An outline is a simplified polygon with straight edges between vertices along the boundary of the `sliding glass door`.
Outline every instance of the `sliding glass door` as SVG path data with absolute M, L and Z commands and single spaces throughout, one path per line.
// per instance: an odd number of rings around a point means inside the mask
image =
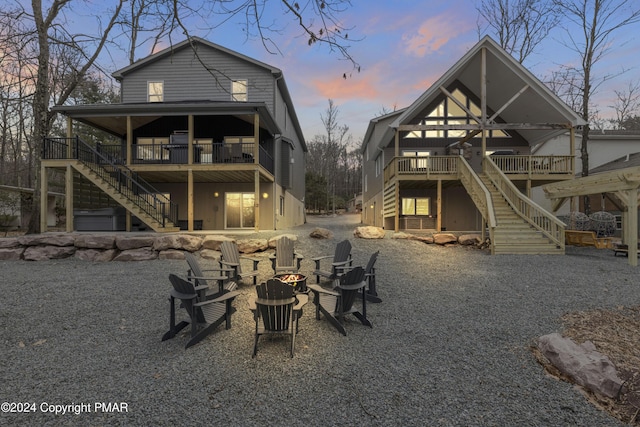
M 255 193 L 226 193 L 226 228 L 251 228 L 255 227 L 255 216 L 254 212 L 255 197 Z

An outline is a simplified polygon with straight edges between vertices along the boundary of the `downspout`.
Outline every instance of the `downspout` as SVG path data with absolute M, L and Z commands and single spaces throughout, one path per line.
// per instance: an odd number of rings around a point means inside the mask
M 273 199 L 272 204 L 273 230 L 277 230 L 277 223 L 278 215 L 282 215 L 282 213 L 276 210 L 279 197 L 277 193 L 278 183 L 278 173 L 281 167 L 280 162 L 280 148 L 282 141 L 282 134 L 274 135 L 274 180 L 272 186 Z M 274 117 L 278 118 L 277 102 L 278 86 L 278 82 L 283 79 L 283 74 L 281 73 L 274 79 L 273 103 Z M 284 193 L 281 197 L 285 197 Z

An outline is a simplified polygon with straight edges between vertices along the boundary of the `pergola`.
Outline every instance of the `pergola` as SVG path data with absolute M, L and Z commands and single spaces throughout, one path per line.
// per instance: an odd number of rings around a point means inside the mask
M 622 213 L 623 243 L 628 246 L 628 255 L 629 265 L 638 266 L 638 190 L 640 186 L 640 167 L 631 167 L 574 179 L 570 181 L 565 181 L 548 184 L 543 187 L 547 198 L 552 199 L 552 209 L 555 213 L 566 200 L 572 197 L 596 194 L 605 194 Z

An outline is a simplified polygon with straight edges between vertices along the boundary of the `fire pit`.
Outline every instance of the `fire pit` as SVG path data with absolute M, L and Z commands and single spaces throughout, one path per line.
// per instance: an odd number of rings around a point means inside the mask
M 284 274 L 278 274 L 273 277 L 277 278 L 293 287 L 296 292 L 307 292 L 306 281 L 306 276 L 301 274 L 293 273 L 286 273 Z

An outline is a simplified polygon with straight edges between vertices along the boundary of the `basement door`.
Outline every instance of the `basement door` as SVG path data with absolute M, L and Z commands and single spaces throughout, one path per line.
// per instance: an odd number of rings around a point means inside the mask
M 255 228 L 255 212 L 254 208 L 255 202 L 255 193 L 226 193 L 226 199 L 225 203 L 226 207 L 226 228 Z

